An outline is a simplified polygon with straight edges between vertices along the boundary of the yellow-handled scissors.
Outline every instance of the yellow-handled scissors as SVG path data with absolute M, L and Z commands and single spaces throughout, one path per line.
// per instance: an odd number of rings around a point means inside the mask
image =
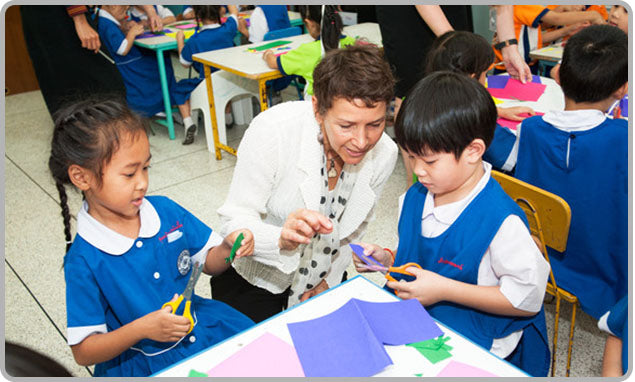
M 178 308 L 183 300 L 185 300 L 185 305 L 184 310 L 182 315 L 190 321 L 190 328 L 187 333 L 189 334 L 192 330 L 194 326 L 194 321 L 191 312 L 191 299 L 195 285 L 203 269 L 203 265 L 196 262 L 193 267 L 192 272 L 189 279 L 186 287 L 182 294 L 178 296 L 176 300 L 167 302 L 163 304 L 162 309 L 169 305 L 172 309 L 172 313 L 176 314 Z

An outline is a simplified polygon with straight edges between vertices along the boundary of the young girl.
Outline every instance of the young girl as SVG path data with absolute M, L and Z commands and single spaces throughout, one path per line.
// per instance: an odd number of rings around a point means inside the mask
M 449 31 L 438 37 L 433 43 L 428 54 L 425 66 L 425 73 L 429 74 L 436 71 L 448 70 L 477 79 L 482 85 L 486 87 L 486 75 L 494 61 L 495 57 L 490 45 L 482 36 L 466 31 Z M 502 131 L 503 127 L 497 124 L 494 139 L 484 156 L 485 160 L 491 163 L 495 168 L 500 169 L 504 163 L 500 163 L 495 159 L 503 156 L 493 154 L 492 150 L 502 149 L 506 150 L 514 144 L 515 136 Z M 519 106 L 515 107 L 497 107 L 498 116 L 509 120 L 520 121 L 527 118 L 521 114 L 535 115 L 534 110 L 528 107 Z
M 222 5 L 195 5 L 193 8 L 197 24 L 201 22 L 202 26 L 185 44 L 185 36 L 180 29 L 176 35 L 179 57 L 181 64 L 186 67 L 194 66 L 195 70 L 199 73 L 199 77 L 192 79 L 186 79 L 179 81 L 179 87 L 186 94 L 185 101 L 188 112 L 190 109 L 190 105 L 189 98 L 191 93 L 205 77 L 202 63 L 194 62 L 192 56 L 197 53 L 230 47 L 234 46 L 233 39 L 237 32 L 238 20 L 238 8 L 234 5 L 227 5 L 230 15 L 224 24 L 220 23 Z M 196 125 L 190 125 L 185 132 L 185 139 L 182 143 L 185 145 L 193 143 L 196 132 Z M 230 110 L 230 106 L 229 102 L 226 109 L 226 121 L 229 126 L 232 122 L 232 118 Z
M 343 24 L 336 5 L 299 5 L 299 11 L 310 36 L 317 41 L 303 44 L 297 48 L 283 55 L 276 57 L 272 50 L 265 50 L 262 57 L 269 67 L 280 70 L 283 75 L 300 75 L 306 80 L 305 95 L 313 96 L 313 70 L 327 51 L 356 43 L 353 37 L 342 36 Z
M 134 47 L 135 38 L 144 32 L 143 26 L 133 21 L 125 21 L 129 6 L 119 5 L 105 5 L 99 10 L 98 31 L 101 39 L 113 58 L 122 76 L 126 89 L 126 99 L 129 106 L 135 111 L 145 116 L 150 117 L 164 110 L 165 108 L 161 86 L 159 70 L 156 54 L 150 50 Z M 194 126 L 187 100 L 189 96 L 188 88 L 183 88 L 177 85 L 169 56 L 164 56 L 164 63 L 171 101 L 171 104 L 176 104 L 183 119 L 183 123 L 186 131 Z M 127 32 L 122 32 L 122 26 L 125 22 Z
M 118 101 L 85 101 L 63 109 L 56 118 L 49 167 L 60 195 L 68 251 L 64 259 L 68 329 L 67 336 L 76 362 L 81 365 L 95 365 L 95 376 L 122 377 L 147 376 L 245 329 L 254 324 L 249 318 L 223 303 L 193 295 L 191 309 L 194 322 L 192 328 L 189 320 L 182 316 L 182 308 L 174 312 L 162 305 L 184 291 L 195 264 L 203 264 L 205 274 L 218 275 L 230 266 L 225 261 L 237 236 L 243 232 L 244 239 L 235 257 L 252 255 L 254 245 L 253 234 L 248 230 L 234 231 L 224 239 L 187 211 L 170 199 L 160 196 L 145 196 L 148 186 L 148 171 L 151 157 L 144 122 Z M 77 216 L 77 234 L 71 246 L 70 217 L 65 186 L 71 184 L 83 193 L 84 203 Z
M 251 14 L 249 20 L 250 22 L 248 28 L 245 21 L 241 19 L 241 25 L 239 25 L 239 29 L 244 36 L 252 43 L 260 42 L 264 41 L 264 37 L 267 32 L 281 29 L 290 28 L 291 26 L 286 5 L 257 5 Z

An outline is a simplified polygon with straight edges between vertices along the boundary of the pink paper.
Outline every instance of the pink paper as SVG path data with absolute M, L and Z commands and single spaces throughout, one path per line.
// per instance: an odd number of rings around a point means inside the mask
M 516 130 L 518 125 L 523 121 L 514 121 L 503 118 L 498 118 L 497 121 L 498 124 L 511 130 Z M 531 115 L 527 113 L 523 113 L 519 115 L 527 118 L 531 116 Z M 540 116 L 545 114 L 540 112 L 536 112 L 536 115 Z
M 546 85 L 538 83 L 531 82 L 524 84 L 515 79 L 509 79 L 505 88 L 500 89 L 494 88 L 487 88 L 491 95 L 497 98 L 510 99 L 515 99 L 527 101 L 537 101 L 544 92 L 546 88 Z
M 437 377 L 499 377 L 494 374 L 473 366 L 469 365 L 459 362 L 451 360 L 439 374 L 437 374 Z
M 245 346 L 240 350 L 207 372 L 210 377 L 303 377 L 305 376 L 296 352 L 293 346 L 273 335 L 268 332 Z
M 179 29 L 192 29 L 196 27 L 196 25 L 195 23 L 191 23 L 189 24 L 180 25 L 172 26 Z

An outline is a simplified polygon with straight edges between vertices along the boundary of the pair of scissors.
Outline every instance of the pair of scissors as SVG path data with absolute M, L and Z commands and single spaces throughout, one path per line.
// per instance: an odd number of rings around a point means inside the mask
M 355 244 L 349 244 L 354 253 L 366 264 L 366 269 L 373 271 L 377 271 L 383 273 L 386 279 L 390 281 L 398 281 L 389 273 L 398 273 L 413 276 L 415 276 L 411 273 L 405 270 L 409 267 L 416 267 L 422 270 L 422 268 L 419 264 L 412 262 L 407 263 L 403 265 L 396 267 L 386 267 L 370 256 L 365 255 L 363 251 L 363 247 Z
M 183 300 L 185 300 L 185 305 L 184 310 L 182 315 L 190 321 L 190 328 L 187 333 L 188 334 L 191 332 L 194 326 L 194 321 L 191 312 L 191 298 L 197 281 L 203 269 L 203 265 L 196 262 L 193 267 L 192 272 L 189 279 L 186 287 L 182 294 L 178 296 L 176 300 L 167 302 L 163 304 L 162 309 L 169 305 L 172 309 L 172 313 L 176 314 L 178 308 Z

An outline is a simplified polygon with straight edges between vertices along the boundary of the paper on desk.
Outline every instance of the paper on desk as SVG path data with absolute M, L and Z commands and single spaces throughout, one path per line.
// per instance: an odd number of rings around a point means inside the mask
M 291 345 L 270 333 L 266 333 L 245 346 L 240 350 L 207 372 L 208 376 L 213 377 L 305 377 L 298 356 Z
M 441 335 L 441 331 L 417 300 L 409 300 L 386 303 L 375 303 L 352 299 L 334 312 L 316 319 L 288 324 L 289 330 L 304 371 L 307 377 L 367 377 L 376 374 L 392 363 L 382 344 L 398 345 L 426 340 Z
M 494 374 L 473 366 L 452 360 L 437 375 L 437 377 L 499 377 Z
M 504 88 L 500 89 L 492 88 L 488 88 L 489 93 L 494 97 L 506 99 L 515 99 L 527 101 L 537 101 L 544 92 L 547 85 L 531 82 L 524 84 L 517 80 L 512 78 L 510 78 Z
M 291 41 L 283 40 L 279 40 L 277 41 L 273 41 L 269 43 L 255 47 L 251 47 L 247 50 L 254 51 L 262 51 L 291 43 Z
M 487 87 L 494 89 L 494 88 L 499 89 L 505 88 L 508 82 L 512 78 L 508 75 L 495 75 L 491 76 L 487 76 Z M 532 75 L 532 80 L 531 82 L 540 84 L 541 82 L 540 76 L 536 75 Z
M 503 118 L 498 118 L 497 121 L 498 124 L 511 130 L 516 130 L 518 125 L 523 121 L 514 121 Z M 522 113 L 518 115 L 526 118 L 531 117 L 531 115 L 527 113 Z M 541 112 L 536 112 L 536 115 L 540 116 L 545 114 Z

